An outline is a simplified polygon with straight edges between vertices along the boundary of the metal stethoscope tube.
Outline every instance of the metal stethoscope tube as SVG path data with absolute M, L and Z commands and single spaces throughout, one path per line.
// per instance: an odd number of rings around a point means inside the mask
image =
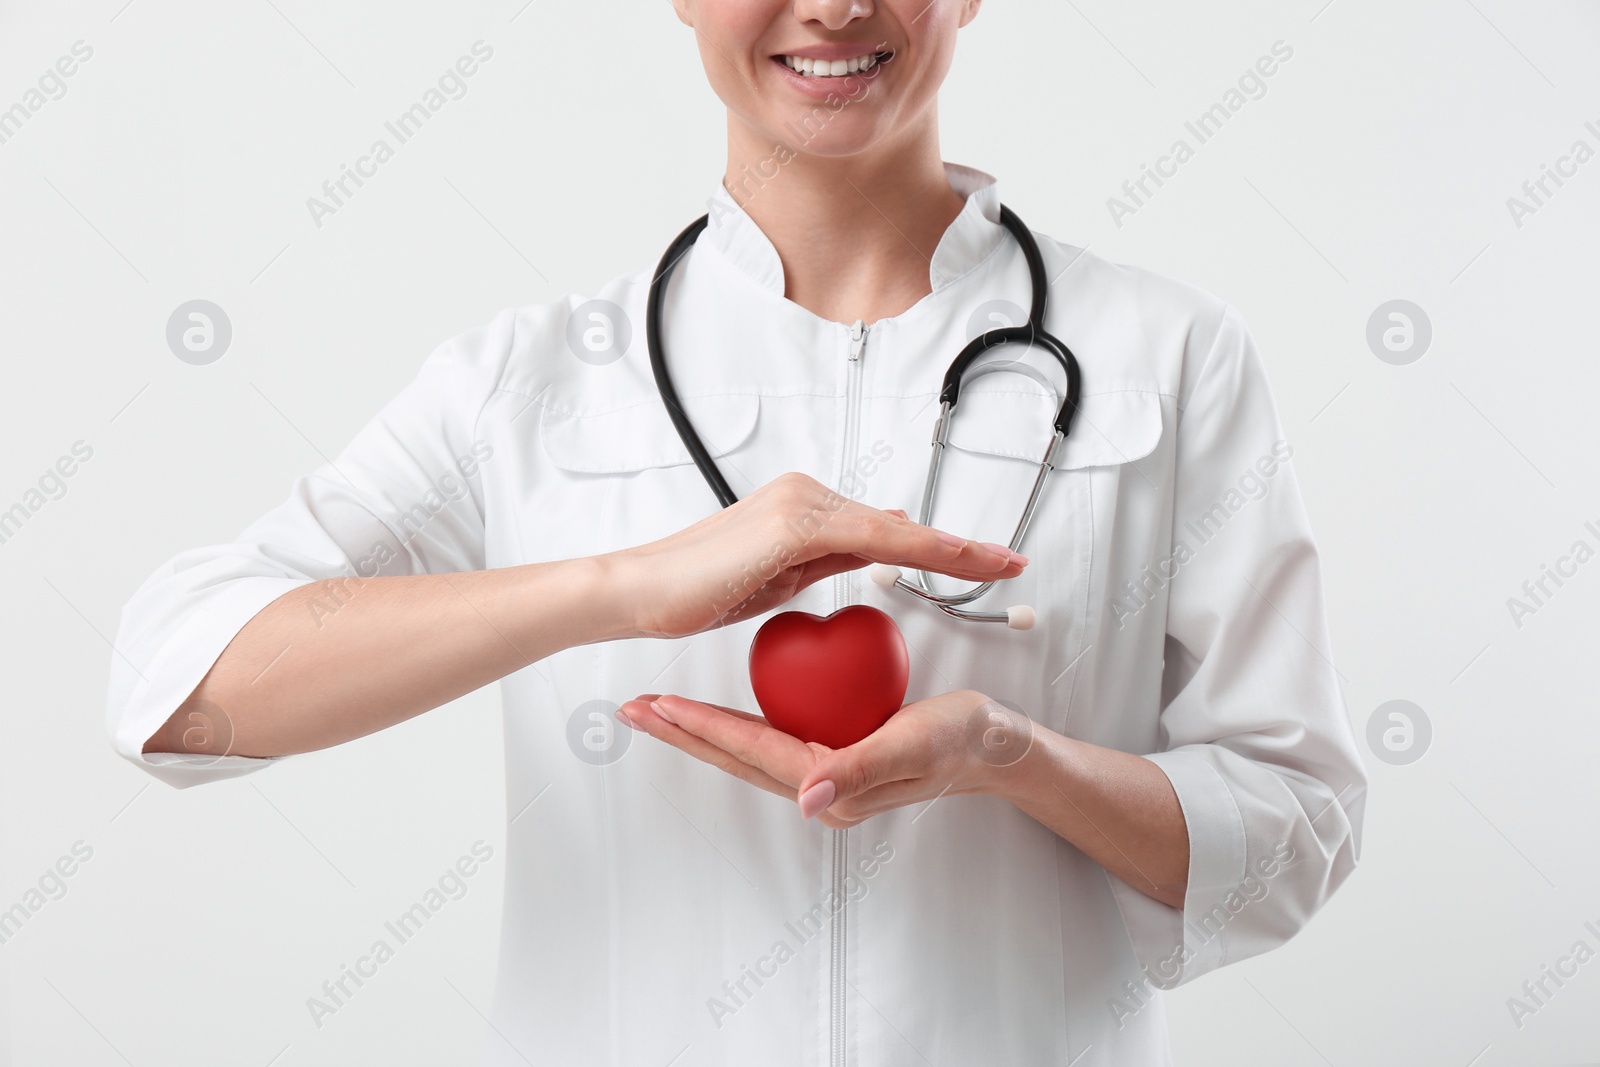
M 1018 604 L 998 612 L 967 609 L 962 606 L 982 596 L 997 584 L 997 580 L 982 583 L 964 592 L 951 594 L 940 594 L 932 592 L 925 571 L 910 568 L 912 580 L 905 579 L 900 568 L 884 564 L 873 564 L 868 574 L 882 589 L 899 588 L 932 604 L 953 617 L 967 621 L 1005 623 L 1010 629 L 1029 630 L 1036 620 L 1036 612 L 1030 605 Z M 954 404 L 943 400 L 933 436 L 932 450 L 918 521 L 923 525 L 930 525 L 940 471 L 952 421 Z M 1054 430 L 1041 460 L 1023 513 L 1006 545 L 1015 552 L 1019 550 L 1031 521 L 1048 476 L 1054 468 L 1065 440 L 1065 433 Z M 1037 372 L 1020 363 L 1008 368 L 1004 364 L 991 363 L 973 372 L 968 379 L 1002 369 L 1016 370 L 1037 378 L 1049 388 L 1049 383 Z

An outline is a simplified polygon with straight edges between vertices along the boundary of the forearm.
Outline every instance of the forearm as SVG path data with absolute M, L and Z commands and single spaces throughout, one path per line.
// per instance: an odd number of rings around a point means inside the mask
M 624 610 L 627 600 L 607 556 L 456 573 L 332 579 L 297 587 L 271 603 L 242 627 L 189 697 L 143 747 L 146 752 L 194 752 L 256 756 L 283 755 L 328 747 L 374 732 L 441 705 L 567 647 L 632 635 Z
M 1072 739 L 1034 724 L 1030 748 L 1018 762 L 994 769 L 992 790 L 1074 845 L 1112 873 L 1150 897 L 1181 909 L 1186 889 L 1189 854 L 1187 827 L 1175 791 L 1159 766 L 1140 756 Z

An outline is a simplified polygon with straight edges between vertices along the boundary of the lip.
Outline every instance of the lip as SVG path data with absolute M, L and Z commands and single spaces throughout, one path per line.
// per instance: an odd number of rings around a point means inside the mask
M 815 44 L 792 50 L 782 51 L 773 55 L 773 59 L 780 59 L 783 55 L 822 60 L 848 59 L 869 54 L 891 51 L 887 42 L 850 42 L 833 44 Z
M 844 44 L 829 46 L 812 46 L 800 51 L 773 55 L 770 60 L 783 78 L 797 90 L 815 99 L 823 100 L 842 92 L 853 99 L 862 92 L 863 85 L 874 81 L 884 69 L 892 65 L 893 51 L 887 45 L 881 46 Z M 866 54 L 891 53 L 891 61 L 881 62 L 868 72 L 835 77 L 804 76 L 790 68 L 783 60 L 784 55 L 823 60 L 846 59 Z

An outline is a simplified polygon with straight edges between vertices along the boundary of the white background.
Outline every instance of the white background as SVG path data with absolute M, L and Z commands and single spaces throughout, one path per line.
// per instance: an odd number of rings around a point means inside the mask
M 12 105 L 79 39 L 94 55 L 0 150 L 0 510 L 16 502 L 79 439 L 94 455 L 0 552 L 5 743 L 0 746 L 1 910 L 81 839 L 94 855 L 1 951 L 14 1064 L 471 1064 L 487 1029 L 501 900 L 499 858 L 319 1030 L 305 1003 L 480 838 L 501 852 L 505 816 L 497 694 L 493 686 L 375 737 L 187 792 L 151 780 L 108 750 L 104 690 L 120 606 L 152 568 L 185 547 L 228 540 L 343 444 L 410 378 L 433 346 L 511 306 L 583 290 L 648 261 L 696 214 L 724 166 L 724 113 L 668 0 L 396 2 L 0 2 L 0 109 Z M 992 0 L 963 34 L 941 101 L 945 158 L 997 174 L 1007 202 L 1041 232 L 1198 284 L 1241 308 L 1263 351 L 1325 565 L 1334 649 L 1358 735 L 1383 701 L 1415 700 L 1433 723 L 1431 749 L 1407 767 L 1374 759 L 1361 869 L 1305 932 L 1283 949 L 1206 977 L 1168 996 L 1177 1064 L 1561 1064 L 1600 1059 L 1600 960 L 1589 963 L 1519 1029 L 1505 1002 L 1600 923 L 1595 645 L 1600 561 L 1590 561 L 1519 629 L 1505 602 L 1600 522 L 1595 433 L 1600 159 L 1589 163 L 1519 228 L 1505 201 L 1581 138 L 1600 148 L 1600 4 L 1573 2 Z M 495 55 L 336 215 L 315 226 L 305 203 L 480 38 Z M 1118 227 L 1105 203 L 1281 39 L 1294 57 L 1148 204 Z M 223 306 L 235 336 L 220 362 L 191 367 L 167 350 L 167 316 L 195 297 Z M 1365 342 L 1368 316 L 1395 297 L 1421 305 L 1435 334 L 1425 357 L 1404 367 L 1379 361 Z

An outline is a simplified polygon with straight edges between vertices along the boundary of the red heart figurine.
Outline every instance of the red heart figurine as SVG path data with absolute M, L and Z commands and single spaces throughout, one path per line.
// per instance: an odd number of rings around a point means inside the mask
M 858 742 L 876 730 L 902 706 L 908 684 L 909 664 L 905 640 L 891 616 L 876 608 L 859 604 L 844 607 L 825 617 L 798 611 L 780 612 L 761 625 L 752 642 L 748 661 L 752 687 L 763 714 L 772 726 L 803 741 L 820 743 L 836 750 Z

